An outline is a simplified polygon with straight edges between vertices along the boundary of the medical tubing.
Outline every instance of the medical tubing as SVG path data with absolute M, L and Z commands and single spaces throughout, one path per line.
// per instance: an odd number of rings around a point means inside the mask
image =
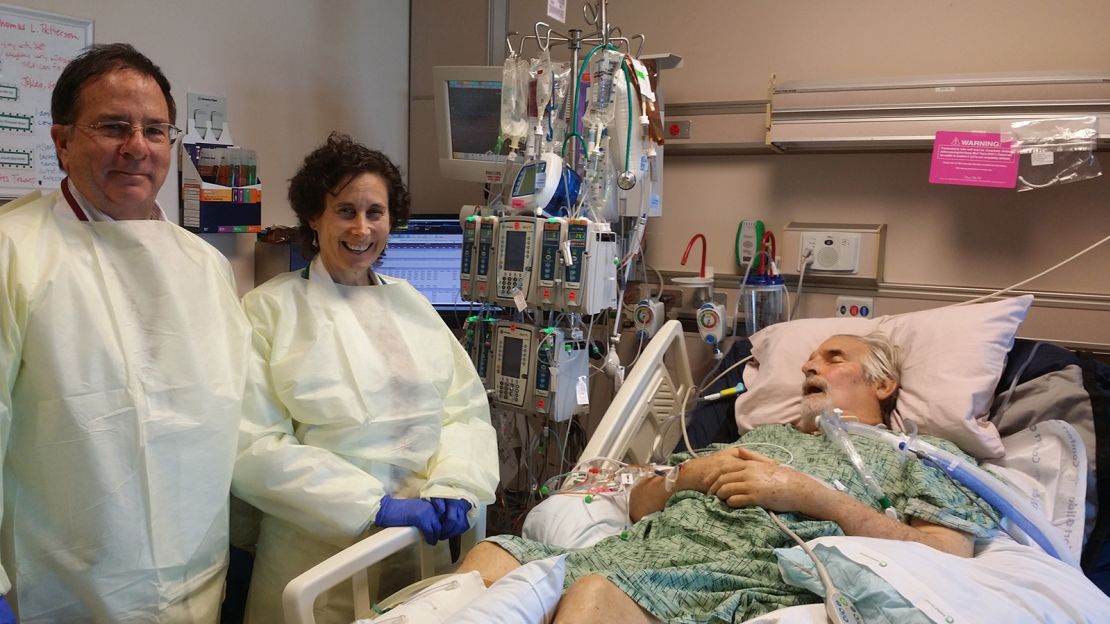
M 699 456 L 690 441 L 687 429 L 686 421 L 687 404 L 693 388 L 687 388 L 686 394 L 684 394 L 680 403 L 680 423 L 682 438 L 690 454 L 695 457 Z
M 824 564 L 820 560 L 810 546 L 793 531 L 786 526 L 779 518 L 775 512 L 768 510 L 767 512 L 770 518 L 779 529 L 794 541 L 813 562 L 819 579 L 826 591 L 826 599 L 834 595 L 837 590 Z
M 1002 417 L 1008 409 L 1013 397 L 1016 388 L 1022 375 L 1033 359 L 1038 349 L 1045 343 L 1038 341 L 1034 345 L 1026 359 L 1016 371 L 1002 403 L 997 411 L 998 417 Z
M 891 432 L 868 426 L 854 423 L 842 423 L 847 431 L 890 444 L 899 449 L 907 449 L 928 463 L 940 469 L 951 478 L 974 492 L 994 507 L 1051 556 L 1073 567 L 1078 568 L 1078 562 L 1058 531 L 1048 523 L 1043 514 L 1034 508 L 1020 492 L 1003 484 L 998 478 L 955 455 L 920 439 L 907 439 Z M 1012 529 L 1008 529 L 1012 536 L 1019 537 Z
M 896 515 L 892 515 L 893 505 L 880 486 L 846 433 L 844 423 L 837 413 L 826 412 L 819 416 L 818 422 L 822 430 L 829 439 L 833 441 L 849 460 L 860 477 L 871 495 L 878 500 L 885 514 L 896 519 Z
M 586 151 L 586 146 L 584 138 L 576 132 L 571 132 L 565 136 L 561 152 L 561 157 L 566 161 L 566 151 L 570 138 L 577 138 L 584 152 Z M 569 197 L 569 192 L 567 194 Z
M 711 386 L 717 381 L 738 367 L 746 363 L 753 358 L 753 355 L 749 355 L 732 364 L 707 383 L 701 391 Z M 743 385 L 742 383 L 737 385 Z
M 799 276 L 796 293 L 796 298 L 794 304 L 789 309 L 787 317 L 787 321 L 793 320 L 801 300 L 804 279 L 806 271 L 812 262 L 812 250 L 807 249 L 803 256 L 803 261 Z
M 633 95 L 630 78 L 630 71 L 627 62 L 622 57 L 621 66 L 624 74 L 626 85 L 627 120 L 624 171 L 629 171 L 631 136 L 632 121 L 633 117 L 632 112 L 632 104 L 631 100 Z
M 746 386 L 741 382 L 732 387 L 723 389 L 722 391 L 708 395 L 698 397 L 698 400 L 710 402 L 740 394 L 746 391 Z
M 945 307 L 953 307 L 967 305 L 977 303 L 995 297 L 1000 296 L 1041 277 L 1067 264 L 1098 247 L 1110 241 L 1110 234 L 1072 256 L 1041 272 L 1033 276 L 1004 288 L 993 292 L 967 301 L 957 303 Z
M 599 49 L 609 49 L 617 51 L 616 47 L 611 44 L 599 44 L 590 50 L 582 62 L 575 84 L 573 103 L 573 108 L 571 112 L 573 124 L 573 134 L 577 136 L 582 140 L 581 136 L 577 134 L 578 126 L 578 97 L 582 76 L 592 55 Z M 622 57 L 621 66 L 626 82 L 628 118 L 626 137 L 625 164 L 624 170 L 628 170 L 631 139 L 632 115 L 632 106 L 631 99 L 632 95 L 628 65 Z M 566 142 L 564 140 L 563 155 L 565 160 Z

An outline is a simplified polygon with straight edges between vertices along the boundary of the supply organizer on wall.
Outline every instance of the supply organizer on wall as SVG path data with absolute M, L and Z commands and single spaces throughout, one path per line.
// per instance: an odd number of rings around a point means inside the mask
M 189 109 L 187 130 L 182 140 L 179 157 L 180 169 L 180 225 L 191 231 L 201 233 L 257 233 L 261 231 L 261 199 L 262 189 L 257 174 L 257 156 L 255 152 L 235 145 L 226 119 L 226 99 L 218 97 L 189 94 Z

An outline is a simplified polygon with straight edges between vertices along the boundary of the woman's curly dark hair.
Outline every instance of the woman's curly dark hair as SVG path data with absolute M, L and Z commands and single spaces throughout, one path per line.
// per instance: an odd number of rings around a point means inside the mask
M 326 194 L 336 195 L 356 176 L 366 173 L 377 174 L 384 180 L 388 188 L 390 232 L 407 223 L 410 212 L 411 196 L 402 179 L 399 169 L 386 155 L 357 142 L 344 133 L 332 132 L 325 143 L 307 155 L 302 165 L 290 181 L 288 196 L 291 205 L 299 220 L 299 233 L 303 256 L 308 260 L 316 254 L 317 249 L 314 245 L 314 231 L 308 222 L 322 214 L 326 206 Z

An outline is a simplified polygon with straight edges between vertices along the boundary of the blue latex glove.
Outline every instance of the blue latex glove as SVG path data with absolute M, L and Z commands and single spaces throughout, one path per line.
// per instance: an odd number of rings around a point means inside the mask
M 431 502 L 439 514 L 441 525 L 441 530 L 439 534 L 439 540 L 447 539 L 463 534 L 469 527 L 467 514 L 471 507 L 468 501 L 461 499 L 432 498 Z
M 436 510 L 430 502 L 419 499 L 395 499 L 387 495 L 382 498 L 374 523 L 378 527 L 401 527 L 412 526 L 419 530 L 428 544 L 432 545 L 436 543 L 441 530 L 441 522 Z
M 16 618 L 13 612 L 2 595 L 0 597 L 0 624 L 17 624 Z

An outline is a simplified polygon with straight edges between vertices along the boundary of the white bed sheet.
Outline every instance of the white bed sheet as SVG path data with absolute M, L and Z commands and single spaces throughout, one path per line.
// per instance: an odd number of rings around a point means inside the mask
M 1110 617 L 1110 599 L 1077 570 L 1049 556 L 1038 548 L 1019 544 L 1004 534 L 981 542 L 974 558 L 959 558 L 917 543 L 854 537 L 819 538 L 808 543 L 835 547 L 844 555 L 882 577 L 927 616 L 938 622 L 977 624 L 990 622 L 1021 623 L 1103 623 Z M 749 620 L 746 624 L 785 624 L 826 622 L 824 611 L 820 604 L 783 609 Z

